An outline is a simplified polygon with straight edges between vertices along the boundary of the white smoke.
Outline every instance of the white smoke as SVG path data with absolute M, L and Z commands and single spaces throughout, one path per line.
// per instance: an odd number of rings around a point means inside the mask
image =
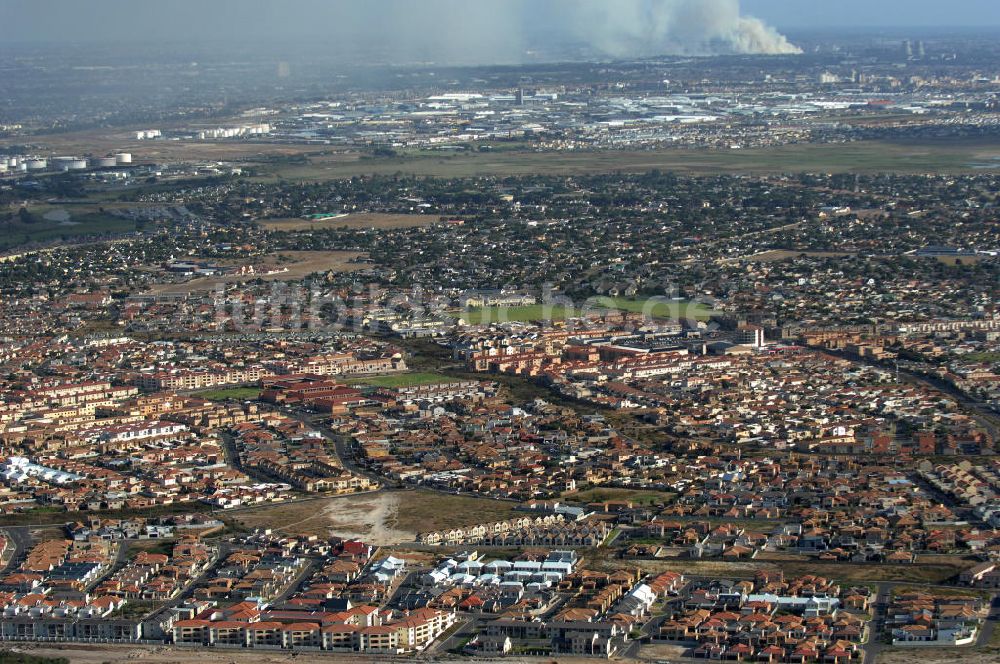
M 739 0 L 555 0 L 573 35 L 604 54 L 617 57 L 668 55 L 758 54 L 795 54 L 803 52 L 774 29 L 756 18 L 741 15 Z
M 523 61 L 525 53 L 542 33 L 546 40 L 588 45 L 594 52 L 611 57 L 649 57 L 661 55 L 778 54 L 802 53 L 800 49 L 759 19 L 742 15 L 739 0 L 287 0 L 291 7 L 306 1 L 317 8 L 310 16 L 317 26 L 327 24 L 322 15 L 333 13 L 341 33 L 338 38 L 362 45 L 377 44 L 382 52 L 393 59 L 458 64 L 515 64 Z
M 130 35 L 147 42 L 181 39 L 213 44 L 221 41 L 295 43 L 309 39 L 343 50 L 384 57 L 394 63 L 417 61 L 447 64 L 515 64 L 524 61 L 528 49 L 546 55 L 545 46 L 588 45 L 594 52 L 613 57 L 731 54 L 780 54 L 801 52 L 782 35 L 756 18 L 742 15 L 739 0 L 280 0 L 173 0 L 157 3 L 122 0 L 0 0 L 0 38 L 10 30 L 17 40 L 24 35 L 44 35 L 43 41 L 61 41 L 80 37 L 100 41 L 116 40 L 120 35 Z M 556 58 L 567 51 L 555 48 Z

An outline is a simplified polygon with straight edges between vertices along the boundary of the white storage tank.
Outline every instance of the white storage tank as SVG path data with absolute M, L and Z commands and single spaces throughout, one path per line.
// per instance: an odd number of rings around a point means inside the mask
M 86 169 L 87 163 L 85 159 L 69 156 L 64 156 L 60 157 L 56 157 L 53 161 L 53 166 L 60 171 L 79 170 Z
M 115 156 L 116 164 L 132 164 L 132 157 L 131 153 L 116 153 Z
M 99 158 L 92 160 L 92 168 L 111 168 L 116 166 L 117 162 L 115 157 L 105 157 L 103 158 Z
M 29 159 L 26 163 L 26 169 L 30 171 L 43 170 L 47 168 L 48 164 L 47 160 L 43 159 Z
M 5 173 L 7 172 L 9 167 L 8 166 L 7 162 L 4 160 L 0 160 L 0 173 Z

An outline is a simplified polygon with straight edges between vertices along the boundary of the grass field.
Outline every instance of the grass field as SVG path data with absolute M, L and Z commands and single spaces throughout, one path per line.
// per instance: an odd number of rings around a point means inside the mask
M 0 250 L 9 249 L 29 244 L 58 242 L 109 234 L 129 233 L 136 230 L 136 224 L 129 220 L 104 213 L 93 211 L 83 211 L 64 214 L 65 219 L 58 217 L 48 219 L 44 216 L 55 211 L 47 205 L 29 209 L 37 220 L 29 224 L 21 223 L 17 217 L 10 221 L 0 221 Z
M 841 258 L 856 255 L 856 252 L 833 252 L 811 251 L 773 250 L 769 250 L 737 259 L 727 259 L 727 262 L 735 262 L 741 260 L 759 262 L 778 262 L 803 256 L 815 258 Z
M 400 529 L 417 532 L 425 532 L 499 521 L 513 517 L 514 503 L 469 496 L 463 496 L 420 490 L 398 494 L 400 499 L 397 511 L 396 526 Z
M 265 281 L 285 282 L 298 280 L 315 273 L 332 271 L 341 273 L 358 271 L 366 268 L 367 264 L 354 262 L 358 258 L 365 255 L 357 252 L 335 251 L 286 251 L 266 259 L 257 259 L 258 264 L 270 261 L 285 271 L 259 277 L 251 275 L 228 275 L 197 278 L 178 283 L 161 284 L 151 289 L 155 294 L 191 293 L 197 291 L 210 291 L 224 284 L 248 281 L 259 278 Z M 278 262 L 278 258 L 283 258 L 284 262 Z
M 126 127 L 35 136 L 32 140 L 48 152 L 63 154 L 120 151 L 134 152 L 138 161 L 236 160 L 257 164 L 264 180 L 327 180 L 367 174 L 410 174 L 449 177 L 488 175 L 517 175 L 543 173 L 557 175 L 614 172 L 641 172 L 656 169 L 695 174 L 816 172 L 911 173 L 1000 172 L 1000 141 L 988 139 L 926 139 L 910 141 L 872 141 L 844 144 L 806 144 L 742 150 L 716 149 L 667 149 L 636 152 L 613 151 L 593 152 L 531 152 L 504 143 L 502 149 L 446 156 L 437 151 L 425 151 L 396 158 L 375 159 L 356 153 L 339 155 L 317 145 L 280 143 L 217 141 L 135 141 L 134 128 Z M 870 118 L 845 118 L 857 124 L 875 124 L 893 119 L 882 115 Z M 306 159 L 307 163 L 272 163 L 285 158 Z M 18 138 L 0 140 L 0 145 L 17 144 Z
M 353 385 L 360 385 L 389 388 L 421 386 L 452 382 L 457 380 L 440 374 L 420 372 L 352 379 L 347 382 Z
M 1000 362 L 1000 352 L 980 352 L 978 353 L 972 353 L 961 355 L 960 358 L 964 361 L 978 362 L 991 363 Z
M 717 313 L 710 307 L 703 303 L 674 300 L 665 300 L 618 298 L 597 298 L 595 301 L 598 306 L 605 306 L 609 308 L 638 313 L 644 313 L 654 318 L 678 319 L 683 318 L 692 318 L 696 320 L 707 320 Z
M 500 322 L 560 321 L 573 317 L 605 310 L 619 310 L 637 313 L 645 313 L 648 317 L 675 320 L 683 318 L 691 318 L 697 320 L 707 320 L 716 313 L 706 304 L 679 301 L 602 297 L 593 298 L 581 306 L 552 306 L 543 304 L 505 307 L 472 307 L 467 310 L 453 313 L 472 325 Z
M 768 561 L 748 560 L 736 562 L 717 560 L 693 560 L 685 558 L 664 558 L 666 559 L 630 561 L 630 563 L 652 573 L 667 571 L 679 571 L 689 574 L 735 578 L 750 578 L 758 570 L 782 569 L 787 579 L 807 575 L 816 575 L 851 584 L 867 584 L 881 582 L 904 582 L 916 584 L 938 584 L 958 574 L 960 570 L 947 565 L 934 566 L 926 565 L 856 565 L 810 562 Z M 620 565 L 621 561 L 612 557 L 605 561 L 608 568 L 613 569 L 615 565 Z
M 151 517 L 166 516 L 178 514 L 201 513 L 208 511 L 207 506 L 203 503 L 196 501 L 182 502 L 142 509 L 132 509 L 94 512 L 87 512 L 109 519 L 131 519 L 137 517 Z M 27 525 L 64 524 L 72 519 L 74 515 L 62 509 L 42 507 L 19 513 L 0 516 L 0 526 L 23 526 Z
M 267 219 L 258 221 L 259 225 L 268 230 L 285 231 L 298 231 L 337 228 L 364 229 L 392 229 L 428 226 L 438 221 L 439 217 L 431 215 L 409 214 L 396 214 L 364 213 L 362 214 L 353 214 L 340 218 L 316 221 L 298 218 L 292 219 Z
M 445 157 L 434 153 L 396 158 L 363 159 L 358 155 L 331 155 L 311 158 L 308 164 L 275 166 L 264 179 L 313 180 L 335 179 L 368 174 L 390 175 L 395 174 L 447 177 L 538 174 L 567 175 L 612 172 L 642 172 L 657 169 L 694 174 L 742 173 L 759 174 L 811 171 L 818 172 L 875 173 L 885 172 L 925 173 L 989 172 L 1000 169 L 1000 141 L 925 140 L 909 142 L 872 141 L 844 144 L 806 144 L 742 150 L 701 150 L 669 149 L 638 152 L 611 151 L 589 152 L 525 152 L 469 153 Z
M 992 258 L 984 255 L 971 255 L 969 256 L 954 257 L 942 256 L 935 257 L 936 260 L 945 265 L 955 267 L 965 265 L 974 265 L 985 260 L 992 260 Z
M 629 501 L 638 505 L 646 505 L 669 504 L 673 499 L 673 494 L 666 492 L 612 488 L 603 488 L 599 487 L 578 492 L 563 493 L 562 499 L 575 502 L 588 503 L 597 503 L 611 501 Z
M 933 592 L 942 596 L 955 597 L 976 597 L 981 599 L 985 602 L 989 601 L 993 594 L 990 590 L 965 587 L 957 587 L 946 589 L 935 589 Z M 891 589 L 892 596 L 900 596 L 908 594 L 926 592 L 928 589 L 918 586 L 909 587 L 905 586 L 896 586 Z
M 1000 637 L 996 637 L 1000 630 L 995 630 L 993 641 L 987 646 L 983 648 L 972 648 L 968 647 L 956 648 L 927 647 L 923 648 L 910 647 L 885 650 L 879 654 L 876 664 L 954 664 L 959 661 L 965 664 L 996 664 L 1000 659 Z
M 829 563 L 803 562 L 801 563 L 781 563 L 780 567 L 785 571 L 786 576 L 819 575 L 853 583 L 872 583 L 884 581 L 940 584 L 958 575 L 962 568 L 949 565 L 850 565 Z
M 245 388 L 235 388 L 211 390 L 196 393 L 192 396 L 212 401 L 244 400 L 256 400 L 260 395 L 260 389 L 247 387 Z
M 453 313 L 469 324 L 476 325 L 497 322 L 529 322 L 546 320 L 551 321 L 561 321 L 579 315 L 580 310 L 569 306 L 548 307 L 547 305 L 528 305 L 526 306 L 498 307 L 471 307 L 467 310 Z

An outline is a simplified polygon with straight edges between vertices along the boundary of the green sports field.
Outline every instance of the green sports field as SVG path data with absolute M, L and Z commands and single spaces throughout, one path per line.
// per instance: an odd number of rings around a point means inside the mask
M 402 387 L 412 387 L 424 385 L 431 385 L 457 381 L 457 379 L 434 373 L 418 372 L 353 379 L 347 380 L 350 384 L 362 386 L 363 385 L 377 387 L 393 388 Z
M 244 388 L 236 388 L 209 390 L 196 393 L 192 396 L 212 401 L 218 401 L 239 400 L 243 401 L 250 400 L 256 400 L 260 395 L 261 390 L 258 388 L 242 387 Z
M 601 297 L 591 299 L 579 306 L 553 306 L 541 304 L 525 306 L 470 308 L 466 311 L 453 312 L 453 315 L 460 317 L 468 324 L 475 325 L 496 322 L 517 322 L 560 321 L 586 313 L 604 310 L 618 310 L 645 314 L 653 318 L 675 320 L 684 319 L 707 320 L 717 313 L 707 304 L 679 300 Z

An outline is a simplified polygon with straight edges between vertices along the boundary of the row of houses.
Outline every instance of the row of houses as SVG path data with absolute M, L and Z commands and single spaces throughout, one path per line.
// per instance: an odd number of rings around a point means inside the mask
M 959 646 L 974 643 L 981 628 L 985 605 L 981 598 L 974 596 L 949 596 L 914 592 L 895 595 L 887 611 L 886 628 L 891 633 L 893 645 L 914 646 Z
M 563 523 L 564 519 L 562 515 L 550 514 L 533 518 L 525 516 L 507 520 L 471 526 L 463 528 L 455 528 L 444 531 L 435 531 L 417 534 L 417 542 L 423 544 L 454 546 L 468 544 L 480 544 L 485 539 L 533 528 L 546 527 Z
M 787 582 L 779 575 L 759 571 L 754 581 L 728 582 L 721 580 L 702 583 L 691 591 L 686 601 L 659 627 L 658 639 L 690 644 L 689 655 L 699 659 L 740 661 L 844 664 L 864 658 L 861 646 L 869 637 L 868 611 L 871 591 L 854 589 L 843 590 L 819 577 L 804 577 Z
M 384 621 L 374 612 L 375 620 L 361 622 L 349 612 L 312 617 L 306 612 L 288 612 L 294 620 L 274 620 L 265 615 L 262 620 L 246 621 L 221 618 L 217 620 L 199 618 L 175 621 L 171 629 L 173 643 L 180 646 L 204 646 L 224 648 L 245 648 L 303 650 L 316 650 L 387 655 L 396 655 L 423 650 L 455 623 L 455 613 L 420 608 L 399 619 Z

